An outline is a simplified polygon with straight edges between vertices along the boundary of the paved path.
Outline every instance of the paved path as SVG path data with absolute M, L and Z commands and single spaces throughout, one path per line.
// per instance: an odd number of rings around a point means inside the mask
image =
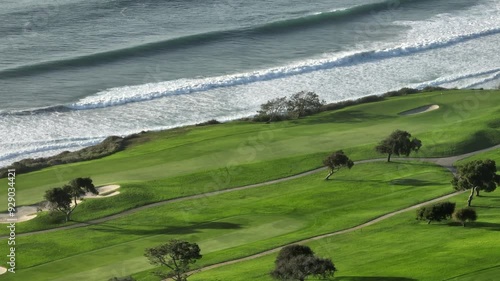
M 459 191 L 430 200 L 396 211 L 386 214 L 362 224 L 349 228 L 321 235 L 316 236 L 301 240 L 278 247 L 256 254 L 242 258 L 223 262 L 204 267 L 196 271 L 198 272 L 205 271 L 237 263 L 254 259 L 280 251 L 285 246 L 293 244 L 301 244 L 325 238 L 352 232 L 379 222 L 407 211 L 414 210 L 428 204 L 441 201 L 463 193 L 467 191 Z M 455 162 L 480 153 L 500 148 L 500 144 L 492 147 L 465 154 L 450 157 L 436 158 L 394 158 L 400 160 L 417 160 L 425 162 L 431 162 L 446 168 L 455 175 L 456 169 L 452 166 Z M 386 161 L 385 157 L 384 159 L 371 159 L 359 161 L 354 163 L 368 163 L 373 162 Z M 317 172 L 325 168 L 321 168 L 307 173 Z
M 287 177 L 260 183 L 211 192 L 201 194 L 166 200 L 146 205 L 132 209 L 113 215 L 97 219 L 91 220 L 87 222 L 78 223 L 67 226 L 43 230 L 17 234 L 17 237 L 45 233 L 62 230 L 72 229 L 92 225 L 98 224 L 112 220 L 147 209 L 172 203 L 201 198 L 214 196 L 225 193 L 248 189 L 260 187 L 291 180 L 317 173 L 326 169 L 325 166 L 317 169 Z M 452 164 L 457 161 L 472 156 L 476 154 L 500 148 L 500 144 L 495 146 L 488 148 L 456 156 L 439 158 L 393 158 L 393 160 L 416 161 L 431 162 L 446 168 L 455 174 L 455 169 Z M 379 158 L 375 159 L 371 159 L 356 161 L 355 164 L 369 163 L 376 162 L 386 161 L 386 158 Z M 0 239 L 6 238 L 9 236 L 0 236 Z M 440 200 L 445 198 L 437 198 L 433 200 Z M 452 196 L 459 193 L 455 193 L 451 195 L 446 196 Z M 393 213 L 390 213 L 385 216 L 391 215 Z

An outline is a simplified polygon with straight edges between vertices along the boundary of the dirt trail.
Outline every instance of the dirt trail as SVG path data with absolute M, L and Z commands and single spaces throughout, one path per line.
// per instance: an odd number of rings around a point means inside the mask
M 85 222 L 77 223 L 72 225 L 49 229 L 17 234 L 18 237 L 56 231 L 76 228 L 98 224 L 112 220 L 147 209 L 172 203 L 201 198 L 214 196 L 225 193 L 248 189 L 260 187 L 291 180 L 307 176 L 324 170 L 326 168 L 323 167 L 309 171 L 283 178 L 255 184 L 232 188 L 195 195 L 166 200 L 146 205 L 132 209 L 113 215 Z M 452 164 L 457 161 L 474 155 L 480 153 L 500 148 L 500 144 L 495 146 L 488 148 L 464 154 L 455 156 L 439 158 L 393 158 L 393 160 L 416 161 L 430 162 L 441 166 L 455 173 L 455 169 Z M 419 205 L 416 205 L 399 211 L 389 213 L 377 219 L 374 223 L 414 207 L 418 209 Z M 371 159 L 356 161 L 355 164 L 369 163 L 376 162 L 386 161 L 386 158 L 379 158 L 375 159 Z M 440 200 L 456 195 L 460 193 L 455 193 L 432 200 Z M 425 204 L 434 201 L 430 200 L 421 204 Z M 7 236 L 0 236 L 0 239 L 7 238 Z M 368 225 L 364 225 L 357 226 L 360 228 Z M 278 251 L 278 248 L 269 251 Z

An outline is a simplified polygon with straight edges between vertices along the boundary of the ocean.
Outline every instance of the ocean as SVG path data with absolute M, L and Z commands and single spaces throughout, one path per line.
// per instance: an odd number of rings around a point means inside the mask
M 496 0 L 406 0 L 392 1 L 358 0 L 316 1 L 276 0 L 272 1 L 214 0 L 197 1 L 153 0 L 136 1 L 128 0 L 2 0 L 0 14 L 0 167 L 21 159 L 48 156 L 67 150 L 74 150 L 98 143 L 110 135 L 122 136 L 146 130 L 160 130 L 215 119 L 225 121 L 253 115 L 261 104 L 272 98 L 291 95 L 302 90 L 313 91 L 328 102 L 357 98 L 406 87 L 422 88 L 428 86 L 471 88 L 493 88 L 500 84 L 500 1 Z

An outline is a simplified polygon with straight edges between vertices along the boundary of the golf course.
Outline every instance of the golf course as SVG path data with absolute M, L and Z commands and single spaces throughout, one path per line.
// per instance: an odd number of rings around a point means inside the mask
M 100 196 L 83 198 L 67 223 L 62 213 L 40 209 L 28 220 L 16 223 L 16 273 L 0 274 L 0 280 L 27 280 L 46 281 L 87 280 L 106 281 L 112 278 L 130 276 L 139 281 L 162 280 L 152 273 L 157 269 L 144 255 L 145 250 L 174 239 L 198 243 L 203 257 L 191 266 L 198 270 L 187 280 L 273 280 L 269 273 L 273 270 L 278 252 L 285 246 L 293 244 L 307 245 L 320 257 L 331 259 L 337 269 L 331 280 L 373 281 L 378 280 L 498 280 L 500 269 L 498 234 L 500 230 L 500 191 L 483 192 L 471 202 L 478 219 L 464 226 L 452 219 L 429 223 L 415 219 L 417 208 L 436 202 L 455 202 L 457 209 L 466 207 L 470 191 L 456 191 L 451 183 L 458 166 L 477 160 L 492 159 L 500 166 L 500 90 L 458 90 L 454 89 L 388 97 L 380 101 L 359 104 L 291 120 L 264 123 L 242 120 L 203 126 L 190 126 L 155 132 L 142 132 L 129 139 L 123 150 L 99 159 L 55 166 L 16 175 L 16 206 L 37 206 L 49 189 L 63 186 L 77 177 L 90 177 L 103 192 Z M 395 130 L 405 130 L 422 142 L 422 147 L 408 157 L 393 156 L 387 163 L 387 156 L 376 151 L 376 145 Z M 335 172 L 328 181 L 323 159 L 340 149 L 352 160 L 355 166 Z M 9 253 L 8 228 L 1 227 L 0 253 Z M 7 202 L 7 192 L 1 192 L 0 201 Z M 8 179 L 2 178 L 0 186 L 8 187 Z M 7 204 L 2 204 L 0 211 L 7 213 Z

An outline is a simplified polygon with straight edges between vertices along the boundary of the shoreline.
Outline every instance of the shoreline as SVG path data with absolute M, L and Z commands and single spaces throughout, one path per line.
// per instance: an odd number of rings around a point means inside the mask
M 14 162 L 7 166 L 0 167 L 0 178 L 5 177 L 6 169 L 15 169 L 19 174 L 36 171 L 41 169 L 59 165 L 75 163 L 102 158 L 116 153 L 125 149 L 135 138 L 141 138 L 150 133 L 170 131 L 193 127 L 217 125 L 216 124 L 242 121 L 251 122 L 258 122 L 253 120 L 254 115 L 251 116 L 220 122 L 214 119 L 200 123 L 187 125 L 161 130 L 143 131 L 125 136 L 109 136 L 104 140 L 98 144 L 90 146 L 74 151 L 64 151 L 51 156 L 35 158 L 26 158 Z M 430 86 L 422 89 L 402 88 L 396 91 L 391 91 L 378 95 L 370 95 L 356 99 L 352 99 L 326 104 L 322 108 L 320 112 L 339 110 L 350 106 L 381 101 L 390 97 L 403 96 L 436 91 L 463 90 L 491 90 L 482 88 L 476 89 L 451 89 L 439 87 L 431 87 Z M 78 155 L 87 153 L 94 150 L 101 150 L 104 148 L 104 153 L 97 154 L 90 157 L 82 158 L 77 158 Z M 72 159 L 68 162 L 64 159 Z

